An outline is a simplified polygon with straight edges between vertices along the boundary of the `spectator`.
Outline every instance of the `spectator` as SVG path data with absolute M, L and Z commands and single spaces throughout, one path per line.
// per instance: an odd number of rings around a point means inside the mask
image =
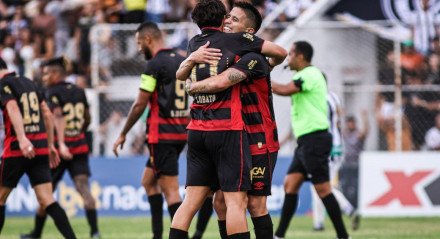
M 440 85 L 440 56 L 436 54 L 430 54 L 428 58 L 428 69 L 426 78 L 427 80 L 427 84 L 435 84 Z
M 55 53 L 55 47 L 54 36 L 56 28 L 56 20 L 54 16 L 50 15 L 45 12 L 45 8 L 49 0 L 40 0 L 37 6 L 38 14 L 32 18 L 32 23 L 31 25 L 34 32 L 34 40 L 36 44 L 36 51 L 35 49 L 36 58 L 40 58 L 42 60 L 47 60 L 53 58 Z
M 358 186 L 359 164 L 359 159 L 360 153 L 364 150 L 364 146 L 366 138 L 368 134 L 369 128 L 368 113 L 364 109 L 362 112 L 363 129 L 359 129 L 357 123 L 355 116 L 347 116 L 345 121 L 346 125 L 346 128 L 343 132 L 344 145 L 345 159 L 341 168 L 340 175 L 341 182 L 340 182 L 343 194 L 344 194 L 353 206 L 354 208 L 358 208 Z
M 124 23 L 141 23 L 144 21 L 145 17 L 145 12 L 147 0 L 123 0 L 124 7 L 126 11 L 124 18 Z
M 427 149 L 430 150 L 440 151 L 440 113 L 438 113 L 435 119 L 435 126 L 428 130 L 427 134 L 426 132 L 425 140 Z
M 413 25 L 412 32 L 416 50 L 421 53 L 425 55 L 429 52 L 429 45 L 431 40 L 436 36 L 435 23 L 435 18 L 436 14 L 435 9 L 431 8 L 430 4 L 430 0 L 419 0 L 421 4 L 421 9 L 414 14 L 412 23 Z
M 413 41 L 409 40 L 407 40 L 402 43 L 402 53 L 400 58 L 401 62 L 401 65 L 404 71 L 408 72 L 415 71 L 417 72 L 422 70 L 424 61 L 424 59 L 423 55 L 419 53 L 415 50 Z
M 164 22 L 166 14 L 170 11 L 170 7 L 169 2 L 168 0 L 149 0 L 147 1 L 146 10 L 146 21 L 150 21 L 152 22 L 159 23 Z

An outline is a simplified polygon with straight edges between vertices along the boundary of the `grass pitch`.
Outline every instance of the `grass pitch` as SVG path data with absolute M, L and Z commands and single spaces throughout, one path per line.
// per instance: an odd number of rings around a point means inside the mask
M 361 222 L 361 226 L 359 230 L 354 232 L 349 231 L 353 239 L 378 239 L 382 238 L 391 239 L 436 239 L 440 238 L 440 217 L 430 218 L 363 218 Z M 151 222 L 149 217 L 101 217 L 99 220 L 99 225 L 103 239 L 116 238 L 120 239 L 151 238 Z M 326 239 L 335 238 L 335 234 L 330 221 L 326 220 L 326 230 L 322 232 L 312 232 L 312 218 L 305 216 L 294 218 L 291 223 L 286 238 L 317 239 Z M 33 224 L 33 218 L 29 217 L 8 217 L 6 221 L 2 234 L 0 238 L 5 239 L 18 239 L 20 233 L 24 233 L 29 231 Z M 78 238 L 83 239 L 89 238 L 89 229 L 85 218 L 74 218 L 70 219 Z M 56 229 L 51 219 L 47 221 L 43 236 L 44 239 L 55 239 L 62 238 Z M 204 237 L 206 239 L 218 239 L 219 237 L 216 220 L 217 219 L 213 216 Z M 164 218 L 164 238 L 168 237 L 169 218 Z M 273 218 L 275 228 L 278 224 L 278 217 Z M 346 225 L 349 229 L 350 223 L 346 217 Z M 249 221 L 250 228 L 253 228 L 251 222 Z M 195 228 L 191 228 L 190 232 L 193 232 Z

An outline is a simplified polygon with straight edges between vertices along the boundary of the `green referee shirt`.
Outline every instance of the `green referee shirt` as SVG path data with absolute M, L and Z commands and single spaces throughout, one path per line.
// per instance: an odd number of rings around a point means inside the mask
M 300 86 L 301 91 L 291 95 L 291 101 L 292 105 L 291 110 L 291 118 L 292 128 L 297 139 L 298 138 L 306 134 L 321 130 L 329 129 L 328 113 L 327 115 L 328 107 L 326 99 L 327 93 L 327 87 L 325 79 L 321 71 L 316 66 L 308 66 L 294 75 L 293 80 L 296 86 Z

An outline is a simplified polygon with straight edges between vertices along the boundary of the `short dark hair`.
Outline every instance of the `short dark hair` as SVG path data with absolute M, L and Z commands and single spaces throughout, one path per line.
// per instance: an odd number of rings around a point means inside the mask
M 41 67 L 50 67 L 56 69 L 61 72 L 64 73 L 66 72 L 66 65 L 67 63 L 64 57 L 57 57 L 48 60 L 42 63 Z
M 137 32 L 141 34 L 148 33 L 152 38 L 156 39 L 160 39 L 162 36 L 161 32 L 157 24 L 153 22 L 147 21 L 148 22 L 143 22 L 143 23 L 139 25 L 136 31 Z
M 255 33 L 260 29 L 262 22 L 262 17 L 259 11 L 250 3 L 242 1 L 240 1 L 234 3 L 234 7 L 237 7 L 241 9 L 245 12 L 247 18 L 252 22 Z
M 313 48 L 310 43 L 309 43 L 305 41 L 298 41 L 294 43 L 295 47 L 295 53 L 303 55 L 305 60 L 310 63 L 312 61 L 313 55 Z
M 356 117 L 352 115 L 348 115 L 345 119 L 346 122 L 352 122 L 356 123 Z
M 208 27 L 220 27 L 226 14 L 227 14 L 225 6 L 220 0 L 200 0 L 196 5 L 192 12 L 191 16 L 193 21 L 197 24 L 199 28 Z
M 0 59 L 0 70 L 6 70 L 7 69 L 7 65 L 5 61 L 1 58 Z

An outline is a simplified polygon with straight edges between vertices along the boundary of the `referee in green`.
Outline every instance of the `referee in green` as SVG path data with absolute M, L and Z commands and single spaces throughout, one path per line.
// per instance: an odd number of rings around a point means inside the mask
M 298 193 L 302 184 L 306 180 L 310 180 L 313 184 L 327 211 L 337 233 L 337 238 L 342 239 L 350 238 L 343 223 L 340 208 L 331 190 L 329 174 L 329 164 L 328 162 L 332 145 L 332 135 L 328 132 L 329 126 L 328 117 L 327 113 L 328 107 L 326 99 L 327 91 L 326 82 L 322 73 L 317 67 L 311 65 L 313 53 L 313 48 L 308 42 L 302 41 L 297 41 L 293 45 L 289 53 L 288 64 L 291 70 L 297 71 L 292 81 L 285 85 L 272 82 L 273 93 L 284 96 L 290 96 L 292 104 L 291 111 L 291 118 L 292 128 L 297 139 L 298 146 L 295 151 L 293 160 L 284 181 L 285 197 L 282 209 L 280 222 L 274 238 L 284 238 L 287 229 L 290 221 L 294 214 L 298 204 Z

